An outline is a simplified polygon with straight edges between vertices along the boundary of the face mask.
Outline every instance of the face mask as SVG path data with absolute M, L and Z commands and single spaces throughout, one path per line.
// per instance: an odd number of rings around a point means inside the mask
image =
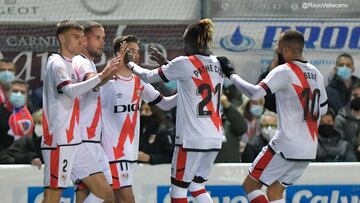
M 35 136 L 41 137 L 43 134 L 43 125 L 39 124 L 36 124 L 34 128 L 34 133 L 37 135 Z
M 330 138 L 328 137 L 333 137 L 334 133 L 335 135 L 334 131 L 334 127 L 333 125 L 325 124 L 321 124 L 323 125 L 319 125 L 318 131 L 321 136 L 323 137 Z
M 252 105 L 250 108 L 250 113 L 256 117 L 260 117 L 262 115 L 263 111 L 263 106 L 257 105 Z
M 177 81 L 175 80 L 173 81 L 171 81 L 167 83 L 164 83 L 165 86 L 167 90 L 172 91 L 178 90 L 177 89 Z
M 6 70 L 5 71 L 1 71 L 0 74 L 0 82 L 4 84 L 5 86 L 9 87 L 10 84 L 13 80 L 14 82 L 15 76 L 14 72 L 13 72 Z
M 345 81 L 346 80 L 350 79 L 352 75 L 351 69 L 346 66 L 341 66 L 343 67 L 337 67 L 337 73 L 336 71 L 337 76 L 338 76 L 343 80 Z
M 15 93 L 13 91 L 10 95 L 10 102 L 14 107 L 19 108 L 24 106 L 26 101 L 25 98 L 26 97 L 19 92 Z
M 261 133 L 264 138 L 268 141 L 270 141 L 275 134 L 277 129 L 273 127 L 269 126 L 267 127 L 265 127 L 261 128 Z

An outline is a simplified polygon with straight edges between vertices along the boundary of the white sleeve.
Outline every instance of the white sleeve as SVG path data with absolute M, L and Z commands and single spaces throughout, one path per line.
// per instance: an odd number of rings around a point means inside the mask
M 136 75 L 140 77 L 144 82 L 149 83 L 153 83 L 161 81 L 168 82 L 174 80 L 180 79 L 188 76 L 189 74 L 189 66 L 187 63 L 186 65 L 187 61 L 186 57 L 177 57 L 171 61 L 166 65 L 156 69 L 152 70 L 145 69 L 139 66 L 132 62 L 129 62 L 128 65 Z
M 162 110 L 169 110 L 175 107 L 177 103 L 176 96 L 177 98 L 177 94 L 167 97 L 163 97 L 153 86 L 149 84 L 145 84 L 144 88 L 143 97 L 144 101 L 151 105 L 155 105 L 159 106 Z
M 82 82 L 84 79 L 86 75 L 86 74 L 91 73 L 95 73 L 91 63 L 87 60 L 83 58 L 81 57 L 83 56 L 77 56 L 73 58 L 73 60 L 72 65 L 77 76 L 79 82 Z
M 288 86 L 290 79 L 290 74 L 289 74 L 291 70 L 285 65 L 282 65 L 275 68 L 271 71 L 270 70 L 269 74 L 258 84 L 262 86 L 267 93 L 268 94 L 272 94 L 283 88 Z
M 61 91 L 71 98 L 74 99 L 79 96 L 83 94 L 88 92 L 98 85 L 101 81 L 100 77 L 98 75 L 96 76 L 91 78 L 85 81 L 74 84 L 70 83 L 67 84 L 61 88 Z
M 129 67 L 131 67 L 133 73 L 139 77 L 140 79 L 146 83 L 153 83 L 161 81 L 161 79 L 158 73 L 158 69 L 150 70 L 143 68 L 139 66 L 133 62 L 130 62 L 126 65 Z
M 253 100 L 257 100 L 266 95 L 266 91 L 260 86 L 258 85 L 254 85 L 245 81 L 239 76 L 235 74 L 230 75 L 230 79 L 239 90 L 243 92 L 246 96 Z
M 49 66 L 50 76 L 54 85 L 58 90 L 62 88 L 61 87 L 67 84 L 67 83 L 71 83 L 71 80 L 69 76 L 72 73 L 68 73 L 67 69 L 65 68 L 65 64 L 62 63 L 58 61 L 53 61 L 50 67 Z

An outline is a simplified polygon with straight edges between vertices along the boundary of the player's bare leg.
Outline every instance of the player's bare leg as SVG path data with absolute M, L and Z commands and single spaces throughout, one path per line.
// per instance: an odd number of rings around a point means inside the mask
M 90 193 L 90 190 L 87 188 L 81 188 L 83 189 L 78 189 L 76 192 L 76 203 L 80 203 L 84 202 L 84 201 Z
M 106 178 L 103 173 L 99 173 L 92 175 L 82 179 L 82 182 L 85 183 L 85 184 L 94 195 L 104 200 L 104 203 L 113 203 L 114 201 L 114 195 L 112 189 L 107 182 Z
M 245 178 L 245 179 L 243 183 L 243 187 L 246 193 L 250 203 L 267 203 L 269 202 L 266 198 L 264 193 L 261 190 L 262 186 L 263 185 L 254 179 L 249 175 Z
M 54 189 L 46 188 L 44 191 L 44 198 L 43 203 L 53 203 L 60 202 L 61 197 L 62 193 L 62 189 Z
M 270 185 L 267 189 L 267 196 L 270 202 L 274 201 L 281 202 L 286 202 L 283 199 L 283 193 L 285 189 L 285 188 L 279 181 L 275 181 L 274 183 Z
M 115 198 L 115 203 L 135 203 L 135 199 L 134 194 L 132 188 L 133 187 L 125 187 L 123 188 L 114 190 Z

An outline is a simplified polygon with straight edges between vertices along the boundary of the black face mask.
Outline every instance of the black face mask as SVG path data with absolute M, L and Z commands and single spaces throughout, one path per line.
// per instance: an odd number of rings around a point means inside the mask
M 278 65 L 281 65 L 286 63 L 286 62 L 282 54 L 281 53 L 277 53 L 278 61 Z
M 333 125 L 325 124 L 321 124 L 323 125 L 319 125 L 318 131 L 321 137 L 328 138 L 335 137 L 337 136 L 337 132 L 335 130 Z
M 142 115 L 140 118 L 142 124 L 144 125 L 148 125 L 152 120 L 153 116 L 152 115 L 148 116 Z

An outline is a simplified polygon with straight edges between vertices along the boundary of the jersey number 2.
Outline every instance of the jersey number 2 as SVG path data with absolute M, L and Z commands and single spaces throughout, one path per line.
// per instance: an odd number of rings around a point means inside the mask
M 320 100 L 320 91 L 319 89 L 315 89 L 312 93 L 312 95 L 310 94 L 311 92 L 310 88 L 306 88 L 302 91 L 301 96 L 302 98 L 305 97 L 304 116 L 304 120 L 318 120 L 319 116 L 320 106 L 319 102 Z M 311 100 L 311 106 L 310 108 L 309 104 Z M 310 115 L 309 113 L 310 110 Z
M 211 86 L 208 84 L 201 84 L 197 89 L 197 93 L 201 95 L 206 91 L 205 96 L 202 101 L 200 101 L 197 107 L 197 113 L 199 117 L 206 117 L 211 116 L 213 112 L 206 110 L 204 110 L 205 106 L 210 102 L 212 101 L 212 95 Z M 214 95 L 217 93 L 218 93 L 217 112 L 219 112 L 220 99 L 220 95 L 221 85 L 220 83 L 215 86 L 215 90 Z

